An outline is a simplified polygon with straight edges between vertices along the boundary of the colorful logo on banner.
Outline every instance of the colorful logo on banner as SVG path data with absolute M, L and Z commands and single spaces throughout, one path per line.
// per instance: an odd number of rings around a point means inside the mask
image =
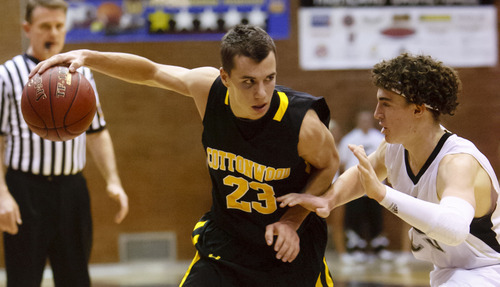
M 404 52 L 430 55 L 449 65 L 456 67 L 489 67 L 496 66 L 498 61 L 497 14 L 496 6 L 487 4 L 489 0 L 453 0 L 454 5 L 423 5 L 419 6 L 397 5 L 395 3 L 419 3 L 426 0 L 302 0 L 298 15 L 299 63 L 303 70 L 354 69 L 370 69 L 381 60 L 395 57 Z M 427 2 L 445 3 L 441 0 L 431 0 Z M 465 4 L 475 2 L 469 6 Z
M 236 24 L 250 24 L 259 26 L 264 29 L 275 39 L 284 39 L 289 37 L 289 0 L 69 0 L 69 4 L 67 25 L 68 31 L 66 39 L 66 43 L 113 42 L 131 42 L 220 40 L 223 34 Z

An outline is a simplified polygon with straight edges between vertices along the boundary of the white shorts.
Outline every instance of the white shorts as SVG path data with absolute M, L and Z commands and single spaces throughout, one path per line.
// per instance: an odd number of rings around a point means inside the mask
M 430 283 L 431 287 L 475 287 L 479 286 L 484 287 L 496 287 L 500 286 L 500 265 L 491 265 L 493 266 L 488 266 L 469 270 L 456 268 L 443 268 L 445 269 L 435 268 L 430 274 Z

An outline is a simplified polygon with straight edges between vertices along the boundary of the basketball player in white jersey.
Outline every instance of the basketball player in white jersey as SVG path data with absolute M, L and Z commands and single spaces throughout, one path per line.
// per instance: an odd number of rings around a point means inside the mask
M 378 87 L 377 97 L 378 101 L 374 116 L 380 122 L 385 139 L 375 152 L 367 157 L 363 147 L 351 145 L 350 149 L 359 160 L 359 165 L 347 170 L 322 197 L 303 194 L 289 194 L 279 198 L 282 206 L 299 204 L 325 218 L 336 207 L 366 194 L 412 226 L 409 233 L 414 257 L 434 263 L 434 269 L 430 275 L 430 286 L 500 286 L 500 227 L 499 186 L 497 178 L 488 160 L 471 142 L 447 131 L 440 125 L 439 116 L 443 114 L 452 115 L 457 105 L 457 96 L 462 86 L 457 74 L 454 70 L 427 56 L 415 56 L 404 54 L 389 61 L 384 61 L 376 65 L 372 72 L 374 84 Z M 392 188 L 380 182 L 387 178 Z

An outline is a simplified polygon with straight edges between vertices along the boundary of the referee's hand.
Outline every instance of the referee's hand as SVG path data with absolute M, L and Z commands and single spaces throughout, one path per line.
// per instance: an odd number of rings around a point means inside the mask
M 128 213 L 129 209 L 128 201 L 128 197 L 124 190 L 122 186 L 118 184 L 108 184 L 107 188 L 107 192 L 110 197 L 111 198 L 116 201 L 117 201 L 120 206 L 120 210 L 118 212 L 115 217 L 115 222 L 119 224 L 120 223 L 121 223 Z
M 20 213 L 19 208 L 16 202 L 8 191 L 0 192 L 0 231 L 4 231 L 10 234 L 14 235 L 18 233 L 18 225 L 22 224 L 21 216 Z

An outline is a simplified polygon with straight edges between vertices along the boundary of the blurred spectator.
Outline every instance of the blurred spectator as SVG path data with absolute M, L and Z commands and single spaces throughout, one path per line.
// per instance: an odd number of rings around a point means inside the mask
M 344 244 L 344 246 L 337 246 L 336 249 L 344 263 L 366 262 L 368 254 L 374 254 L 384 260 L 392 259 L 392 254 L 385 249 L 389 244 L 389 240 L 383 234 L 383 220 L 382 207 L 375 201 L 365 196 L 353 201 L 345 205 L 345 211 L 338 210 L 337 213 L 343 213 L 343 215 L 333 215 L 334 217 L 344 218 L 344 232 L 333 236 L 335 245 Z M 358 160 L 348 148 L 348 144 L 363 145 L 367 154 L 374 152 L 384 138 L 380 131 L 375 128 L 373 114 L 368 111 L 360 111 L 356 116 L 356 127 L 344 136 L 338 145 L 340 160 L 339 174 L 351 167 L 358 164 Z

